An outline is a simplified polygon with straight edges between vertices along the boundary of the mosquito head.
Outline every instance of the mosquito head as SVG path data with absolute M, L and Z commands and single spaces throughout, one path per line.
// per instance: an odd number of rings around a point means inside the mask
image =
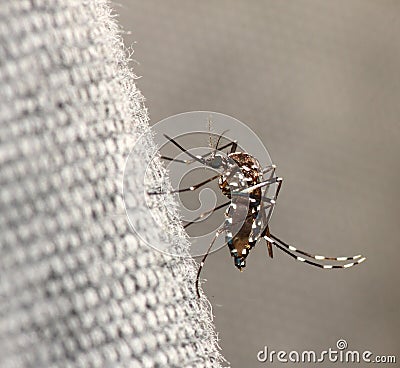
M 219 168 L 223 167 L 224 163 L 223 157 L 219 154 L 214 154 L 207 160 L 207 164 L 211 167 L 215 169 L 219 169 Z

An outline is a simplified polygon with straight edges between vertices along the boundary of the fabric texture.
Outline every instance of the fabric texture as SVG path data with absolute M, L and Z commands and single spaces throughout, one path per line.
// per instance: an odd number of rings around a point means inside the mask
M 150 168 L 149 186 L 168 180 L 158 160 L 148 166 L 155 149 L 148 125 L 148 116 L 141 93 L 134 84 L 135 76 L 129 68 L 127 54 L 122 43 L 118 26 L 106 1 L 44 0 L 31 1 L 9 0 L 0 4 L 0 325 L 0 367 L 150 367 L 221 366 L 224 360 L 220 353 L 212 322 L 212 311 L 205 298 L 197 300 L 194 284 L 196 273 L 195 262 L 188 257 L 188 241 L 175 213 L 173 198 L 153 202 L 149 210 L 144 197 L 143 175 L 146 168 Z M 145 144 L 135 146 L 134 169 L 126 173 L 129 194 L 125 205 L 136 228 L 140 228 L 150 242 L 168 244 L 183 257 L 171 257 L 147 247 L 128 224 L 123 197 L 123 175 L 126 158 L 140 134 Z

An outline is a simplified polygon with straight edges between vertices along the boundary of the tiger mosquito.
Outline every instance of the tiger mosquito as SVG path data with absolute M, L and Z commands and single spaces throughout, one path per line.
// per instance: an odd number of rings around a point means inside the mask
M 274 246 L 296 260 L 323 269 L 344 269 L 363 263 L 366 258 L 361 255 L 337 257 L 331 257 L 313 254 L 297 248 L 285 242 L 270 232 L 269 221 L 281 188 L 283 178 L 276 176 L 276 165 L 272 165 L 262 168 L 258 160 L 249 153 L 238 151 L 238 141 L 232 141 L 218 148 L 224 131 L 218 138 L 215 148 L 209 153 L 202 155 L 194 155 L 174 139 L 164 133 L 164 137 L 191 158 L 185 160 L 162 156 L 161 158 L 170 161 L 178 162 L 184 164 L 190 164 L 197 161 L 206 166 L 221 171 L 220 173 L 189 187 L 166 192 L 162 191 L 149 191 L 148 195 L 160 195 L 168 193 L 177 193 L 194 191 L 217 179 L 220 190 L 230 200 L 202 214 L 183 226 L 186 228 L 216 211 L 226 207 L 225 214 L 225 220 L 222 226 L 218 229 L 200 263 L 195 283 L 197 295 L 200 299 L 199 284 L 200 276 L 206 260 L 216 240 L 221 234 L 225 232 L 225 242 L 228 246 L 236 267 L 241 271 L 246 267 L 246 258 L 259 240 L 265 239 L 269 257 L 273 259 L 273 250 Z M 266 197 L 264 189 L 272 185 L 278 185 L 272 198 Z M 227 155 L 218 153 L 229 147 Z M 331 263 L 324 263 L 328 261 L 339 262 L 339 264 Z

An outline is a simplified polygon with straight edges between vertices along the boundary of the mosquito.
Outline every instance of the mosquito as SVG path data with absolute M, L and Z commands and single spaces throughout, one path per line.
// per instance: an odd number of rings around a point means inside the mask
M 200 299 L 199 284 L 200 276 L 206 260 L 216 240 L 221 234 L 225 234 L 225 243 L 229 249 L 235 266 L 241 271 L 246 267 L 246 259 L 259 240 L 265 239 L 269 257 L 273 259 L 273 246 L 298 261 L 324 269 L 344 269 L 363 263 L 366 258 L 361 255 L 338 257 L 331 257 L 313 254 L 297 248 L 285 242 L 270 232 L 269 221 L 274 208 L 283 182 L 283 178 L 276 176 L 276 165 L 272 165 L 262 168 L 258 160 L 250 154 L 239 150 L 237 141 L 232 141 L 218 148 L 224 133 L 219 136 L 215 148 L 203 155 L 194 155 L 174 139 L 165 134 L 165 138 L 183 152 L 190 157 L 185 160 L 164 156 L 160 158 L 170 161 L 178 162 L 184 164 L 190 164 L 196 161 L 219 172 L 213 176 L 201 182 L 186 188 L 169 191 L 149 191 L 148 195 L 160 195 L 168 193 L 178 193 L 194 191 L 217 179 L 220 190 L 229 200 L 202 214 L 183 226 L 186 228 L 218 210 L 225 208 L 225 221 L 218 229 L 200 263 L 195 283 L 197 295 Z M 276 185 L 275 193 L 270 197 L 266 195 L 268 187 Z M 229 149 L 226 155 L 221 152 L 225 149 Z

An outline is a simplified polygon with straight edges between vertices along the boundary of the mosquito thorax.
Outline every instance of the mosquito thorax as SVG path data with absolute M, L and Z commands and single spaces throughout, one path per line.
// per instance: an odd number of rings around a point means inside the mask
M 246 186 L 250 186 L 254 185 L 258 183 L 262 180 L 262 169 L 260 164 L 258 160 L 251 155 L 247 153 L 243 152 L 235 152 L 228 154 L 227 159 L 225 157 L 225 162 L 227 162 L 228 166 L 220 177 L 219 180 L 219 186 L 223 194 L 229 198 L 231 198 L 231 190 L 233 183 L 234 179 L 232 177 L 234 173 L 240 170 L 242 176 L 246 183 Z M 254 192 L 255 197 L 257 198 L 261 196 L 261 190 L 257 188 Z M 239 185 L 235 186 L 238 188 Z
M 242 171 L 245 176 L 252 179 L 252 181 L 256 183 L 260 178 L 262 171 L 261 165 L 257 159 L 251 155 L 247 153 L 243 152 L 235 152 L 228 155 L 229 158 L 235 161 Z M 248 184 L 251 185 L 251 183 Z

